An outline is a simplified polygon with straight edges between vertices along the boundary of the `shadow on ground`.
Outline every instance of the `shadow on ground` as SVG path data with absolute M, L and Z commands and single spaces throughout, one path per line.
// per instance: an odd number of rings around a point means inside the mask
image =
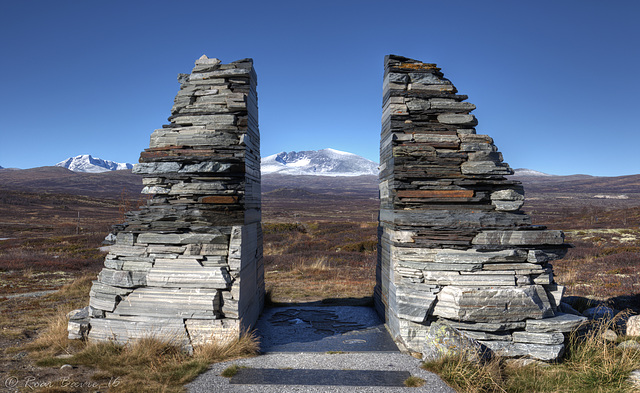
M 271 305 L 265 308 L 256 326 L 258 333 L 261 338 L 261 349 L 262 353 L 277 352 L 381 352 L 398 351 L 397 347 L 389 335 L 383 323 L 371 305 L 371 298 L 352 299 L 326 299 L 322 301 L 306 303 Z

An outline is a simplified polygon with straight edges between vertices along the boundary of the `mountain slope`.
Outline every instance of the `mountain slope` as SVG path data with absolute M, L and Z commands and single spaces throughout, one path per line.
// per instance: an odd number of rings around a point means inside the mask
M 75 172 L 97 173 L 118 170 L 132 169 L 133 165 L 128 163 L 120 163 L 108 160 L 104 160 L 99 158 L 95 158 L 90 155 L 77 155 L 79 156 L 71 157 L 54 165 L 56 166 L 63 167 Z
M 304 175 L 337 176 L 349 176 L 378 175 L 378 164 L 355 154 L 336 150 L 328 148 L 316 151 L 284 152 L 265 157 L 261 161 L 261 170 L 263 174 Z
M 517 176 L 528 176 L 545 177 L 556 176 L 554 175 L 553 175 L 525 168 L 516 168 L 518 169 L 514 169 L 514 175 Z

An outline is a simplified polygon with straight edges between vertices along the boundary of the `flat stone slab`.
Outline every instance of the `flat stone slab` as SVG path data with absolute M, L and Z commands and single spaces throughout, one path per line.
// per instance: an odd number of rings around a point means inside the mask
M 250 384 L 273 385 L 313 385 L 336 386 L 391 386 L 404 387 L 404 381 L 412 375 L 407 371 L 360 370 L 330 370 L 314 369 L 310 370 L 300 369 L 273 369 L 241 368 L 229 381 L 230 384 Z
M 257 330 L 261 338 L 261 349 L 262 353 L 279 352 L 377 352 L 399 351 L 373 308 L 369 307 L 347 306 L 288 306 L 284 307 L 265 308 L 257 324 Z
M 571 314 L 557 313 L 554 317 L 536 320 L 530 319 L 526 321 L 526 326 L 525 330 L 528 332 L 537 333 L 560 332 L 569 332 L 577 328 L 587 321 L 587 318 L 583 316 L 579 316 Z

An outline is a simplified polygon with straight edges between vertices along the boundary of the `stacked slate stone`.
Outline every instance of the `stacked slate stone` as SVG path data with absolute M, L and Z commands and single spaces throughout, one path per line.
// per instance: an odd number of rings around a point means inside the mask
M 546 360 L 557 359 L 564 351 L 564 334 L 582 322 L 581 317 L 560 313 L 559 308 L 564 288 L 554 282 L 551 261 L 562 257 L 566 251 L 563 232 L 532 225 L 529 217 L 520 210 L 525 200 L 521 183 L 505 178 L 512 173 L 489 136 L 476 134 L 477 119 L 469 113 L 475 109 L 435 65 L 391 55 L 385 58 L 381 144 L 379 242 L 375 299 L 378 312 L 383 315 L 392 335 L 414 351 L 421 352 L 431 324 L 436 321 L 447 324 L 503 356 L 526 356 Z
M 264 292 L 260 200 L 260 164 L 256 78 L 251 58 L 226 64 L 203 56 L 195 64 L 192 73 L 179 75 L 180 86 L 168 125 L 151 133 L 150 147 L 145 149 L 133 171 L 143 175 L 144 192 L 153 194 L 145 207 L 127 214 L 127 221 L 117 234 L 117 240 L 107 256 L 104 268 L 91 288 L 89 340 L 112 340 L 122 343 L 138 338 L 151 336 L 170 339 L 187 347 L 205 342 L 236 337 L 255 323 L 262 309 Z

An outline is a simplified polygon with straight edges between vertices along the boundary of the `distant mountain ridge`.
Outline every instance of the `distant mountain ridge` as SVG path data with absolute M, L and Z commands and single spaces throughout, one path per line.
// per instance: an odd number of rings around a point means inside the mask
M 325 216 L 318 211 L 326 208 L 330 212 L 343 212 L 345 221 L 353 217 L 374 221 L 379 204 L 378 175 L 350 176 L 303 176 L 272 173 L 262 175 L 261 182 L 263 217 L 282 222 L 296 222 L 302 219 L 315 220 L 324 220 Z M 548 219 L 556 221 L 561 214 L 575 213 L 587 209 L 607 210 L 640 207 L 640 175 L 633 175 L 617 177 L 597 177 L 585 175 L 559 176 L 516 176 L 511 179 L 521 181 L 527 197 L 525 207 L 527 212 L 533 212 L 535 217 L 541 210 L 545 214 L 539 223 L 544 225 Z M 70 194 L 119 200 L 126 198 L 142 200 L 140 193 L 143 187 L 141 175 L 134 174 L 129 170 L 118 170 L 95 173 L 74 172 L 62 167 L 51 166 L 27 169 L 0 169 L 0 200 L 4 195 L 4 190 L 22 192 Z
M 142 176 L 133 173 L 129 170 L 106 171 L 98 173 L 82 172 L 74 172 L 66 168 L 55 166 L 47 166 L 27 169 L 5 169 L 0 171 L 0 190 L 5 189 L 15 191 L 58 193 L 110 198 L 114 199 L 121 198 L 123 194 L 134 197 L 139 197 L 142 189 Z
M 514 175 L 517 176 L 546 176 L 544 177 L 551 176 L 557 176 L 555 175 L 549 174 L 534 170 L 525 168 L 516 168 L 518 169 L 514 169 Z
M 77 155 L 79 156 L 71 157 L 54 165 L 56 166 L 63 167 L 75 172 L 98 173 L 116 170 L 121 170 L 132 169 L 133 165 L 129 163 L 120 163 L 109 160 L 102 159 L 88 155 Z
M 262 158 L 261 163 L 261 172 L 264 174 L 300 175 L 329 176 L 349 176 L 378 175 L 378 164 L 365 158 L 352 153 L 327 148 L 315 151 L 283 152 Z

